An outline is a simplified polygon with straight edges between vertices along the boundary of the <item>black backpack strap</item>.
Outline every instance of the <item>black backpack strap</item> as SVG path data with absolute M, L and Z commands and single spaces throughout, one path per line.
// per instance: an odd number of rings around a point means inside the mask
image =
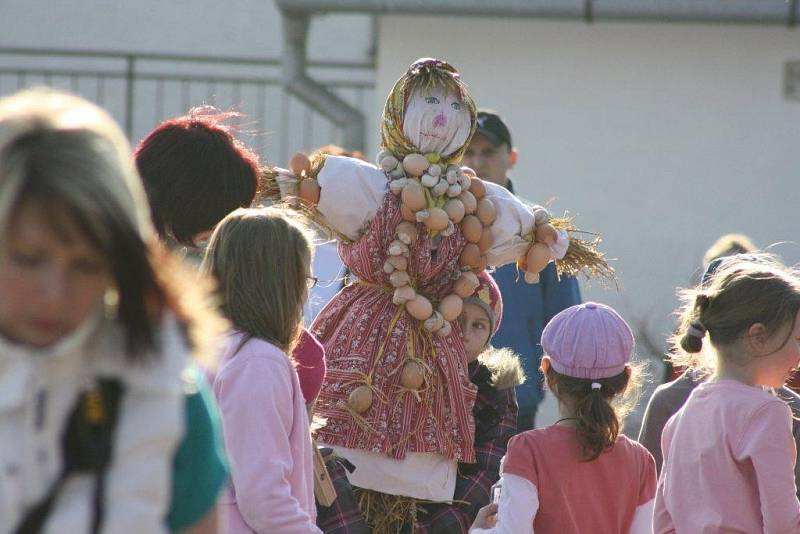
M 72 473 L 94 473 L 95 483 L 93 499 L 93 516 L 91 534 L 98 534 L 104 518 L 105 476 L 112 457 L 114 432 L 116 427 L 119 413 L 119 405 L 123 391 L 121 381 L 114 379 L 98 379 L 95 384 L 78 398 L 71 412 L 62 440 L 63 467 L 59 476 L 42 499 L 30 508 L 13 533 L 18 534 L 36 534 L 40 532 L 65 481 Z

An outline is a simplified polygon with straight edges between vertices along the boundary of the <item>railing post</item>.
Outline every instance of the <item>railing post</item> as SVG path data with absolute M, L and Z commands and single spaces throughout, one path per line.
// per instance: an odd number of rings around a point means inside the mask
M 126 55 L 126 80 L 125 123 L 125 132 L 129 140 L 132 142 L 133 130 L 134 97 L 135 73 L 135 65 L 136 57 L 133 55 Z

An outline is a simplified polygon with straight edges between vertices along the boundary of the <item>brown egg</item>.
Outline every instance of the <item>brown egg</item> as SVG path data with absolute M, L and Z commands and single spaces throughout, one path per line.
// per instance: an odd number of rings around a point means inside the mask
M 479 285 L 479 281 L 475 273 L 468 271 L 462 273 L 461 277 L 456 280 L 453 287 L 455 294 L 463 298 L 466 298 L 472 295 Z
M 461 172 L 471 177 L 477 177 L 477 175 L 475 171 L 471 168 L 466 166 L 462 166 L 461 168 Z
M 463 191 L 457 198 L 462 201 L 464 205 L 466 214 L 471 214 L 475 212 L 477 207 L 477 201 L 473 194 L 468 191 Z
M 477 243 L 480 239 L 483 229 L 481 222 L 475 215 L 467 215 L 462 219 L 461 226 L 462 232 L 466 240 L 471 243 Z
M 419 363 L 415 361 L 409 361 L 404 364 L 401 374 L 400 385 L 408 389 L 417 390 L 423 385 L 425 377 L 425 371 L 423 366 Z
M 437 232 L 447 228 L 449 220 L 447 213 L 442 208 L 433 207 L 428 209 L 429 214 L 424 223 L 429 229 Z
M 545 243 L 534 243 L 529 249 L 526 256 L 527 270 L 526 272 L 533 273 L 540 273 L 547 265 L 551 258 L 551 250 Z
M 408 245 L 413 245 L 417 238 L 417 227 L 415 223 L 404 221 L 399 223 L 396 230 L 396 235 L 400 240 Z
M 478 264 L 473 270 L 473 272 L 477 274 L 484 270 L 488 267 L 488 257 L 485 255 L 481 255 Z
M 463 202 L 458 199 L 450 199 L 445 203 L 443 208 L 447 214 L 450 220 L 455 224 L 460 223 L 463 218 L 465 214 L 465 210 Z
M 408 273 L 404 271 L 399 270 L 395 270 L 389 277 L 391 285 L 396 288 L 406 286 L 410 284 L 410 278 Z
M 549 224 L 543 224 L 537 227 L 535 233 L 535 241 L 543 243 L 549 246 L 554 244 L 558 237 L 558 232 L 552 225 L 548 223 Z
M 492 224 L 496 217 L 496 209 L 493 202 L 487 198 L 483 198 L 477 202 L 476 214 L 483 224 L 487 226 Z
M 477 244 L 471 243 L 467 243 L 464 248 L 460 256 L 459 262 L 461 266 L 466 266 L 472 268 L 476 268 L 479 264 L 481 253 Z
M 485 254 L 491 247 L 493 243 L 493 235 L 490 227 L 484 227 L 482 232 L 481 237 L 477 244 L 479 250 L 481 254 Z
M 476 200 L 480 200 L 485 196 L 486 192 L 486 188 L 484 183 L 481 179 L 476 177 L 472 177 L 470 181 L 470 187 L 469 191 L 473 194 Z
M 370 407 L 373 401 L 373 394 L 371 388 L 366 385 L 361 385 L 353 390 L 348 397 L 348 406 L 355 412 L 360 414 L 366 412 Z
M 407 271 L 407 259 L 401 255 L 395 256 L 389 256 L 386 261 L 395 269 L 401 271 Z
M 459 296 L 455 294 L 451 294 L 444 297 L 439 304 L 438 309 L 445 321 L 451 321 L 456 320 L 461 313 L 463 308 L 463 299 Z
M 420 177 L 430 165 L 430 163 L 424 155 L 416 153 L 410 153 L 403 160 L 403 167 L 408 175 L 416 177 Z
M 424 209 L 426 205 L 426 201 L 423 190 L 423 186 L 416 180 L 410 180 L 403 189 L 401 195 L 402 202 L 411 210 L 416 212 L 416 211 Z
M 416 224 L 416 216 L 414 211 L 410 209 L 403 203 L 400 204 L 400 210 L 401 216 L 403 220 L 411 223 Z
M 299 183 L 298 195 L 307 205 L 314 206 L 318 204 L 320 196 L 320 187 L 315 179 L 305 178 Z
M 302 172 L 308 173 L 311 167 L 311 163 L 307 155 L 300 152 L 296 152 L 292 157 L 289 163 L 289 167 L 293 174 L 299 177 Z
M 428 299 L 421 295 L 417 295 L 414 299 L 406 303 L 406 309 L 411 316 L 418 320 L 423 321 L 429 318 L 433 311 L 432 305 Z

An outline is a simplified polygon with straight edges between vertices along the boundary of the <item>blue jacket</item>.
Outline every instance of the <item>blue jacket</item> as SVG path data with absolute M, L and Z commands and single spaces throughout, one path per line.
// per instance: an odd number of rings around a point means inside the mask
M 550 263 L 540 275 L 540 282 L 536 284 L 527 284 L 524 280 L 524 273 L 517 272 L 516 265 L 512 263 L 498 269 L 493 274 L 500 289 L 503 300 L 503 316 L 499 330 L 492 340 L 492 345 L 499 348 L 504 347 L 510 348 L 520 356 L 526 377 L 525 383 L 516 387 L 516 391 L 520 417 L 533 416 L 543 396 L 543 381 L 539 369 L 542 352 L 540 343 L 542 331 L 549 320 L 563 309 L 581 302 L 580 292 L 577 280 L 573 277 L 564 277 L 559 281 L 556 276 L 555 264 Z

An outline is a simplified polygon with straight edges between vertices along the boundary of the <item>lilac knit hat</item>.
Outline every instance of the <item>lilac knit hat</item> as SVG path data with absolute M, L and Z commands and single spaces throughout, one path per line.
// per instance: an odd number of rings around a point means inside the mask
M 610 307 L 603 304 L 588 302 L 567 308 L 552 318 L 542 333 L 541 343 L 544 353 L 550 357 L 552 367 L 556 372 L 573 378 L 600 379 L 614 376 L 622 372 L 632 356 L 634 345 L 634 339 L 631 329 L 618 313 Z

